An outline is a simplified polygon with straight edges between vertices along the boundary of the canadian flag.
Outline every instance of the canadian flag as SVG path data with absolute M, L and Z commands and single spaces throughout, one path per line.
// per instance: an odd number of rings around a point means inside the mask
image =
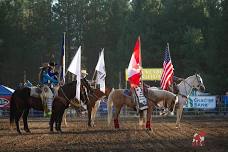
M 142 68 L 141 70 L 141 50 L 140 37 L 138 37 L 138 38 L 135 45 L 133 54 L 132 54 L 130 62 L 127 70 L 128 74 L 128 80 L 131 86 L 132 87 L 139 86 L 140 82 L 141 72 Z

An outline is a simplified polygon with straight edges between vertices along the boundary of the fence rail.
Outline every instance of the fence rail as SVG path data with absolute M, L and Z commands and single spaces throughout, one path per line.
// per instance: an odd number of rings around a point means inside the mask
M 219 115 L 224 115 L 228 114 L 228 96 L 216 96 L 216 108 L 212 109 L 206 109 L 188 108 L 184 108 L 184 115 L 193 115 L 191 116 L 198 115 L 212 115 L 210 114 Z M 131 109 L 124 107 L 121 112 L 121 117 L 136 117 L 138 116 L 136 112 Z M 107 115 L 107 106 L 106 102 L 101 102 L 101 104 L 100 108 L 99 108 L 96 116 L 99 117 L 106 117 Z M 73 118 L 79 116 L 83 116 L 87 117 L 87 116 L 86 112 L 79 112 L 74 109 L 67 109 L 67 116 Z M 32 109 L 31 108 L 29 115 L 29 117 L 43 117 L 43 112 Z M 7 110 L 0 110 L 0 117 L 9 117 L 9 111 Z M 160 115 L 160 109 L 156 108 L 153 111 L 152 115 L 156 117 Z

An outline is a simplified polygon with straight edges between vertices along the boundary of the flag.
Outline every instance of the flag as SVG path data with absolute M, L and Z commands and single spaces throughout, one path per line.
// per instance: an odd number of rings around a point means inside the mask
M 105 69 L 104 54 L 104 49 L 102 49 L 101 54 L 100 54 L 98 62 L 95 69 L 97 72 L 97 79 L 96 77 L 97 84 L 101 85 L 100 86 L 100 90 L 105 93 L 105 81 L 106 73 Z
M 168 44 L 165 50 L 164 58 L 163 67 L 163 71 L 160 84 L 161 84 L 161 88 L 164 90 L 167 90 L 169 86 L 170 86 L 173 81 L 174 70 L 171 60 L 171 58 L 169 50 L 169 47 Z
M 140 37 L 138 37 L 138 38 L 135 45 L 133 53 L 131 57 L 129 65 L 127 70 L 128 72 L 128 79 L 131 86 L 131 87 L 136 86 L 138 86 L 140 84 L 141 70 L 142 70 L 141 67 L 141 50 Z
M 77 77 L 76 92 L 76 97 L 80 102 L 80 92 L 81 76 L 81 45 L 78 49 L 78 50 L 75 55 L 68 69 L 68 71 L 76 75 Z
M 65 84 L 65 32 L 64 32 L 62 41 L 61 52 L 60 67 L 60 81 L 63 81 Z

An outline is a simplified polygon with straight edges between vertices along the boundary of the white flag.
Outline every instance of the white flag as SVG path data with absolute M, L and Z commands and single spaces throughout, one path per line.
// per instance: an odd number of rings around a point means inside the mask
M 76 75 L 77 77 L 76 92 L 76 97 L 80 102 L 80 93 L 81 77 L 81 45 L 78 49 L 78 50 L 75 55 L 68 69 L 68 71 Z
M 102 49 L 101 54 L 100 54 L 98 62 L 96 66 L 95 70 L 97 70 L 97 79 L 96 77 L 97 84 L 101 85 L 100 86 L 100 90 L 105 93 L 105 81 L 106 73 L 105 69 L 104 54 L 104 49 Z

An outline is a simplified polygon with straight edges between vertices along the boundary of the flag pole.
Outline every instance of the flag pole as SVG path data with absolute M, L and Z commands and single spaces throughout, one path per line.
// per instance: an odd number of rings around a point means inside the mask
M 139 53 L 139 63 L 141 70 L 140 79 L 142 87 L 143 90 L 143 85 L 142 74 L 142 70 L 143 70 L 142 66 L 142 62 L 141 49 L 141 41 L 140 36 L 138 37 L 139 41 L 139 50 L 140 48 Z
M 66 74 L 65 69 L 65 59 L 66 55 L 65 52 L 66 54 L 65 47 L 65 36 L 66 32 L 63 32 L 63 38 L 62 42 L 61 46 L 62 44 L 61 50 L 61 54 L 60 63 L 59 70 L 59 74 L 58 78 L 59 82 L 62 81 L 65 83 L 65 78 Z
M 170 59 L 171 61 L 171 57 L 169 47 L 169 43 L 167 43 L 168 52 L 170 57 Z
M 65 84 L 65 78 L 66 74 L 65 67 L 67 65 L 65 65 L 66 51 L 66 45 L 65 40 L 66 32 L 62 33 L 64 34 L 63 37 L 64 35 L 63 40 L 63 44 L 64 42 L 63 46 L 64 52 L 63 63 L 62 67 L 63 65 L 62 71 L 63 69 L 63 80 Z

